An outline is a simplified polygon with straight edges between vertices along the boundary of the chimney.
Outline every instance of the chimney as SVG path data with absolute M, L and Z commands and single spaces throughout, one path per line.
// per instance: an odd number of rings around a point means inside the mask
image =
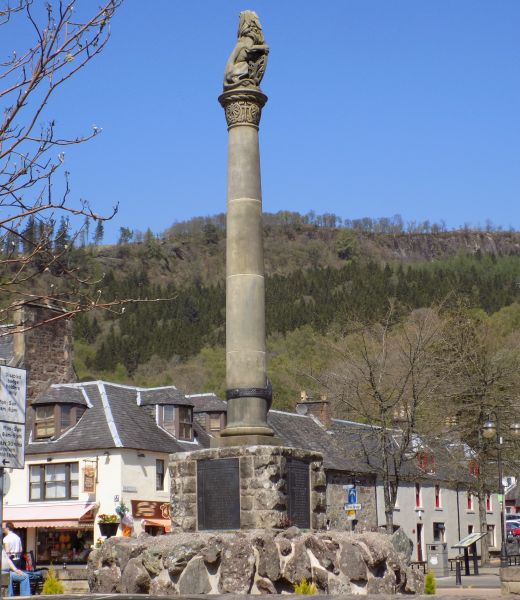
M 330 429 L 331 425 L 331 408 L 330 403 L 327 399 L 326 395 L 322 395 L 318 401 L 308 396 L 305 390 L 302 390 L 300 396 L 300 401 L 296 403 L 296 413 L 304 415 L 310 415 L 316 418 L 322 424 L 325 429 Z
M 72 323 L 70 319 L 52 320 L 63 310 L 43 303 L 32 302 L 19 306 L 14 315 L 12 354 L 7 364 L 27 369 L 27 401 L 28 405 L 51 384 L 58 383 L 71 383 L 77 381 L 72 362 L 73 356 L 72 331 Z M 16 326 L 27 330 L 28 331 L 16 331 Z

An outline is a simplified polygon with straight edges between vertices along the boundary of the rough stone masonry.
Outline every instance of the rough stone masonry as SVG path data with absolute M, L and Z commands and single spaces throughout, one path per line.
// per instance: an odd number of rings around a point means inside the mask
M 205 594 L 270 594 L 293 593 L 295 584 L 303 580 L 315 582 L 319 592 L 333 595 L 414 594 L 423 592 L 423 573 L 410 568 L 408 551 L 400 552 L 401 541 L 388 535 L 376 533 L 354 534 L 346 532 L 309 533 L 293 527 L 281 532 L 257 530 L 245 532 L 218 532 L 179 533 L 156 537 L 143 534 L 137 538 L 112 538 L 90 554 L 88 566 L 89 587 L 92 593 L 150 594 L 159 596 Z

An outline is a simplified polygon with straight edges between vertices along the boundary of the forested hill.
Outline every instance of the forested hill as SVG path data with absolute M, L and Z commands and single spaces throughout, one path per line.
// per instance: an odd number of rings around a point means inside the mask
M 273 219 L 267 214 L 265 230 L 266 298 L 268 344 L 270 355 L 270 374 L 275 390 L 275 406 L 288 406 L 305 384 L 301 374 L 322 367 L 326 358 L 313 350 L 317 341 L 354 319 L 369 322 L 382 318 L 387 310 L 389 298 L 395 299 L 403 316 L 413 309 L 442 301 L 451 295 L 461 296 L 471 305 L 491 315 L 520 302 L 520 234 L 515 232 L 458 230 L 401 231 L 379 231 L 296 222 L 292 219 Z M 191 392 L 214 390 L 222 394 L 224 385 L 225 289 L 225 236 L 223 215 L 174 225 L 161 237 L 122 230 L 122 240 L 115 246 L 87 245 L 80 250 L 99 272 L 105 272 L 103 298 L 173 298 L 165 302 L 130 305 L 121 317 L 100 314 L 78 317 L 75 326 L 77 372 L 81 378 L 98 377 L 143 385 L 175 384 Z

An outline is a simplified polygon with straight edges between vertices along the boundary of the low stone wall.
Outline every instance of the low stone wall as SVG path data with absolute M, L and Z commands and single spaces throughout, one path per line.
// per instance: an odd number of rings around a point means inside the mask
M 423 574 L 412 569 L 408 563 L 409 556 L 398 551 L 401 546 L 395 538 L 379 533 L 354 534 L 347 532 L 307 533 L 294 527 L 279 533 L 255 530 L 230 533 L 220 532 L 178 533 L 157 537 L 142 535 L 138 538 L 111 538 L 90 555 L 88 569 L 90 591 L 94 593 L 142 593 L 154 595 L 230 594 L 271 594 L 293 592 L 294 584 L 302 580 L 314 581 L 320 593 L 333 594 L 365 594 L 423 593 Z
M 500 568 L 500 575 L 501 587 L 502 595 L 520 595 L 520 566 L 510 566 L 512 567 Z

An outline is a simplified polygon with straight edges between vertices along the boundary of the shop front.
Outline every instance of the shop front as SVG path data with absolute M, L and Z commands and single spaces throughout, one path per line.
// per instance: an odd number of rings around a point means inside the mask
M 4 507 L 4 521 L 11 521 L 26 542 L 24 550 L 33 551 L 37 565 L 53 563 L 58 564 L 82 564 L 86 563 L 91 546 L 94 541 L 94 515 L 97 505 L 93 503 L 75 502 L 66 503 L 13 505 Z
M 140 522 L 143 530 L 153 536 L 160 535 L 171 532 L 171 504 L 168 502 L 161 501 L 131 500 L 133 522 Z

